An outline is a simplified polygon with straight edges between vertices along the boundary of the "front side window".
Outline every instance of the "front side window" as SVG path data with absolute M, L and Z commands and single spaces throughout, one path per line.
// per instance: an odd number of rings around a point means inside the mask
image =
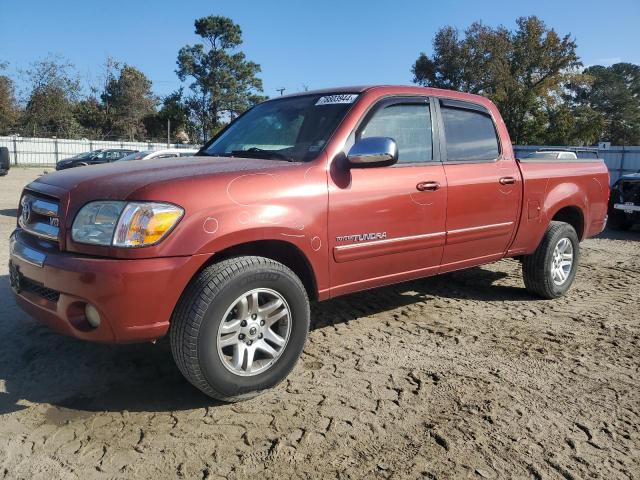
M 299 162 L 312 160 L 320 153 L 339 124 L 357 98 L 357 94 L 338 94 L 334 95 L 305 95 L 269 101 L 259 104 L 233 122 L 229 127 L 216 137 L 200 151 L 199 155 L 279 159 Z
M 398 147 L 398 163 L 412 163 L 429 161 L 433 160 L 433 150 L 430 108 L 428 102 L 419 104 L 396 104 L 381 108 L 375 112 L 366 125 L 360 132 L 360 138 L 375 137 L 388 137 L 393 139 Z
M 445 129 L 447 161 L 479 161 L 494 160 L 498 158 L 499 154 L 498 140 L 492 119 L 488 114 L 475 110 L 442 106 L 441 110 Z

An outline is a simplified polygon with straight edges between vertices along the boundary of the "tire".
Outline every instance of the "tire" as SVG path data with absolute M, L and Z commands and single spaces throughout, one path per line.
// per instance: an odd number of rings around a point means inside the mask
M 563 222 L 551 221 L 540 244 L 532 254 L 524 256 L 522 267 L 524 281 L 526 289 L 531 293 L 546 299 L 558 298 L 568 291 L 575 277 L 579 261 L 579 240 L 575 230 L 572 226 Z M 565 263 L 561 273 L 554 269 L 554 259 L 557 246 L 561 250 L 565 247 L 564 254 L 569 255 L 569 246 L 565 241 L 570 243 L 572 259 L 568 270 Z M 563 263 L 569 260 L 565 257 Z
M 4 171 L 5 173 L 6 174 L 10 168 L 10 166 L 9 151 L 7 147 L 0 147 L 0 171 Z
M 607 226 L 614 230 L 627 231 L 632 227 L 633 223 L 628 219 L 624 213 L 617 212 L 611 215 L 610 219 Z
M 180 371 L 189 382 L 212 398 L 226 402 L 248 399 L 280 383 L 292 370 L 302 352 L 309 329 L 310 309 L 307 293 L 300 279 L 287 267 L 271 259 L 255 256 L 242 256 L 228 259 L 207 267 L 194 278 L 185 290 L 172 316 L 170 334 L 172 354 Z M 252 346 L 252 365 L 246 353 L 242 354 L 242 365 L 238 365 L 232 353 L 248 351 Z M 240 318 L 245 319 L 246 326 L 240 326 L 231 333 L 223 333 L 231 326 L 240 322 Z M 253 307 L 253 295 L 257 293 L 259 309 Z M 267 347 L 277 351 L 278 355 L 266 354 Z M 275 311 L 268 313 L 271 305 L 282 304 Z M 268 326 L 279 314 L 281 319 Z M 232 345 L 220 346 L 227 341 L 232 341 Z M 277 338 L 278 343 L 271 342 Z
M 617 229 L 622 231 L 626 231 L 630 230 L 633 224 L 629 221 L 626 221 L 618 225 Z

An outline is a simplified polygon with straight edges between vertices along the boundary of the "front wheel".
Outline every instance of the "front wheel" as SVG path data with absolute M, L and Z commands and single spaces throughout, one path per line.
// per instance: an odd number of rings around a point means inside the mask
M 607 226 L 613 230 L 617 230 L 626 231 L 630 229 L 632 225 L 632 221 L 621 211 L 618 210 L 611 213 Z
M 267 258 L 252 256 L 246 256 L 228 259 L 205 268 L 187 287 L 173 315 L 170 332 L 173 357 L 182 374 L 195 386 L 211 397 L 224 401 L 234 401 L 249 398 L 280 383 L 293 368 L 303 349 L 309 328 L 310 312 L 308 297 L 300 279 L 286 266 Z
M 533 254 L 523 257 L 522 267 L 525 286 L 528 291 L 543 298 L 550 299 L 557 298 L 565 294 L 569 289 L 575 277 L 579 259 L 579 241 L 575 229 L 565 222 L 551 221 L 540 244 Z

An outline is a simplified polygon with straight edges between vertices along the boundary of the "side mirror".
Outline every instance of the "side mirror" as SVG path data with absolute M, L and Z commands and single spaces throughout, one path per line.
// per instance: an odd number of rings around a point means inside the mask
M 396 142 L 392 139 L 387 137 L 369 137 L 360 140 L 353 145 L 349 151 L 347 157 L 348 163 L 353 167 L 363 167 L 386 166 L 395 164 L 398 160 L 398 150 Z

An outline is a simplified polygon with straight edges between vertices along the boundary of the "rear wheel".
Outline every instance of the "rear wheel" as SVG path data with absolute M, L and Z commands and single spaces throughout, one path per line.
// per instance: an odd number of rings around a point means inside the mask
M 565 222 L 552 221 L 547 229 L 541 242 L 535 252 L 530 255 L 524 256 L 522 264 L 525 287 L 529 292 L 544 298 L 550 299 L 560 297 L 568 291 L 575 277 L 579 259 L 579 241 L 574 228 Z
M 173 315 L 170 333 L 173 357 L 182 373 L 192 384 L 211 397 L 224 401 L 235 401 L 251 397 L 280 383 L 292 369 L 302 351 L 309 328 L 309 304 L 305 289 L 296 275 L 284 265 L 263 257 L 247 256 L 229 259 L 205 268 L 186 289 Z
M 10 167 L 9 151 L 7 147 L 0 147 L 0 176 L 6 175 L 7 174 Z

